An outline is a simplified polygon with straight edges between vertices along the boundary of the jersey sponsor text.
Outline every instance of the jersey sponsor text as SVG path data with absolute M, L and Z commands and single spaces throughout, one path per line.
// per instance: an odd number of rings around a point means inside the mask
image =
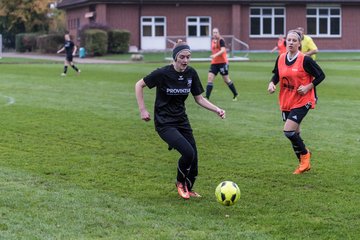
M 186 95 L 190 93 L 190 88 L 186 88 L 178 89 L 167 88 L 166 91 L 167 95 Z

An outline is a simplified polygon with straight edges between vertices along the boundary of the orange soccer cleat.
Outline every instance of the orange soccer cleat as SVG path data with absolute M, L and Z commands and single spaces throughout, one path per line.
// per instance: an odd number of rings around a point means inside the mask
M 190 192 L 189 190 L 189 193 L 190 197 L 199 198 L 202 196 L 200 194 L 196 192 L 191 190 Z
M 310 162 L 311 154 L 309 150 L 308 150 L 307 154 L 301 155 L 300 156 L 300 163 L 298 167 L 293 173 L 294 174 L 301 174 L 305 172 L 310 170 L 311 166 L 310 167 Z
M 178 193 L 181 197 L 185 199 L 189 199 L 190 197 L 189 191 L 188 190 L 186 184 L 184 184 L 180 182 L 176 182 L 176 188 L 177 186 Z

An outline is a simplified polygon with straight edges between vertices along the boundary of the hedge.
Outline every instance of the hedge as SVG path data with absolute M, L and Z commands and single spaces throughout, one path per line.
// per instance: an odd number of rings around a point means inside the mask
M 39 34 L 40 33 L 21 33 L 16 35 L 15 47 L 17 52 L 35 51 L 37 47 L 36 43 L 36 39 Z
M 64 44 L 64 35 L 62 34 L 51 34 L 47 35 L 41 35 L 37 37 L 37 47 L 41 53 L 54 53 L 61 48 Z
M 84 32 L 84 41 L 83 46 L 86 50 L 87 54 L 93 56 L 99 56 L 104 55 L 107 53 L 108 45 L 108 35 L 106 31 L 97 29 L 89 29 Z
M 113 29 L 115 30 L 109 30 L 108 33 L 108 52 L 111 53 L 126 53 L 129 51 L 130 33 L 129 31 L 125 30 Z

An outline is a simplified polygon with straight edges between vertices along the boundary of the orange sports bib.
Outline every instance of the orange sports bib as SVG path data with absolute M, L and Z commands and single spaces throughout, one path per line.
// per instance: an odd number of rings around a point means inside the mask
M 295 61 L 291 66 L 287 66 L 285 62 L 286 60 L 286 53 L 284 53 L 279 56 L 278 65 L 280 90 L 279 95 L 279 99 L 280 109 L 283 111 L 289 111 L 292 109 L 302 107 L 311 102 L 311 108 L 315 108 L 315 94 L 313 88 L 304 95 L 300 95 L 297 91 L 300 85 L 306 85 L 312 82 L 313 78 L 310 74 L 305 71 L 303 67 L 304 58 L 304 54 L 300 53 Z
M 212 59 L 211 64 L 215 64 L 228 63 L 227 55 L 226 50 L 225 52 L 218 56 Z M 213 55 L 220 51 L 221 50 L 220 43 L 220 39 L 213 39 L 211 43 L 211 50 Z

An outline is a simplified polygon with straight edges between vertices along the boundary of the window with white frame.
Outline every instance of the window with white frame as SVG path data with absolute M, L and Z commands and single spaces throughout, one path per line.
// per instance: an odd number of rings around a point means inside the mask
M 204 17 L 187 17 L 187 36 L 190 37 L 199 37 L 210 36 L 211 19 L 212 18 L 203 16 Z
M 141 20 L 142 32 L 142 36 L 145 37 L 161 37 L 165 36 L 165 19 L 166 21 L 165 17 L 142 17 Z
M 307 16 L 306 14 L 307 22 L 307 34 L 316 36 L 327 37 L 337 37 L 341 35 L 341 7 L 307 7 Z
M 283 35 L 285 34 L 285 7 L 250 7 L 250 36 L 255 37 L 265 37 Z

